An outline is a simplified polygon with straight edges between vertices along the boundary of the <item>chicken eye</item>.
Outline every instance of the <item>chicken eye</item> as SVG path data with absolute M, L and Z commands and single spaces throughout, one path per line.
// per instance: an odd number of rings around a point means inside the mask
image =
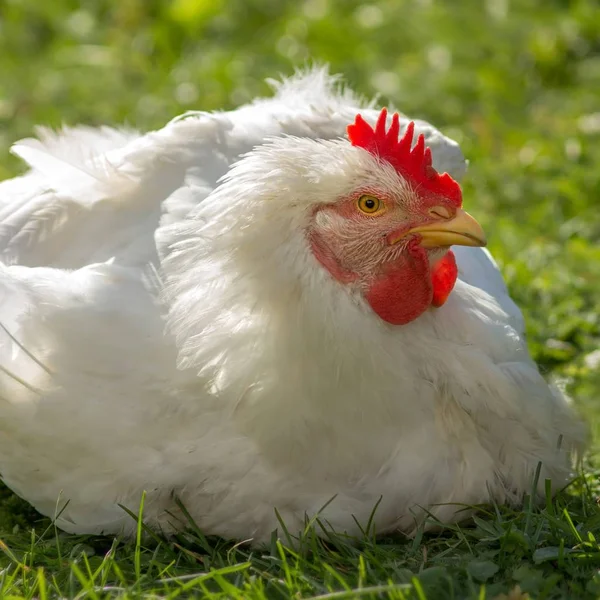
M 377 198 L 373 196 L 367 195 L 363 195 L 358 199 L 357 203 L 358 209 L 367 214 L 373 214 L 379 212 L 383 207 L 383 203 Z

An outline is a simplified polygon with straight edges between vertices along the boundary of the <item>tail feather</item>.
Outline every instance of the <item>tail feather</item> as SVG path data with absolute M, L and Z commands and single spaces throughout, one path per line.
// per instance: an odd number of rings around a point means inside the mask
M 48 187 L 64 195 L 80 198 L 81 204 L 90 204 L 114 192 L 116 183 L 120 182 L 126 187 L 129 179 L 123 172 L 113 166 L 107 156 L 108 152 L 122 147 L 139 135 L 135 132 L 120 131 L 108 128 L 93 129 L 84 127 L 64 128 L 56 133 L 46 128 L 38 128 L 37 132 L 39 139 L 27 138 L 15 143 L 11 149 L 12 153 L 18 156 L 28 164 L 34 173 L 38 174 Z

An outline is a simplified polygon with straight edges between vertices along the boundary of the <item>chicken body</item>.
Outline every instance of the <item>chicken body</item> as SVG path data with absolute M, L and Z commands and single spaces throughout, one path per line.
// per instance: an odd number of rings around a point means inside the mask
M 26 175 L 0 184 L 0 474 L 10 487 L 67 531 L 83 533 L 133 532 L 136 523 L 118 505 L 137 511 L 142 491 L 146 491 L 145 522 L 168 532 L 187 526 L 175 500 L 179 498 L 203 532 L 261 543 L 279 526 L 277 512 L 293 534 L 317 513 L 333 528 L 356 536 L 371 518 L 376 532 L 413 531 L 428 509 L 444 522 L 460 519 L 465 513 L 453 503 L 514 502 L 531 489 L 533 475 L 541 461 L 540 491 L 549 477 L 559 489 L 571 475 L 570 453 L 582 445 L 585 431 L 563 396 L 544 381 L 526 349 L 523 322 L 490 255 L 483 248 L 455 247 L 459 278 L 445 303 L 400 326 L 384 322 L 362 299 L 358 290 L 347 290 L 309 251 L 305 233 L 307 214 L 330 201 L 341 189 L 351 191 L 364 164 L 342 136 L 358 112 L 373 123 L 379 112 L 340 90 L 324 70 L 313 70 L 278 85 L 276 95 L 228 113 L 192 113 L 148 134 L 78 128 L 19 142 L 14 149 L 32 168 Z M 460 180 L 466 163 L 458 146 L 425 122 L 415 122 L 433 153 L 434 166 Z M 372 167 L 368 177 L 392 180 Z

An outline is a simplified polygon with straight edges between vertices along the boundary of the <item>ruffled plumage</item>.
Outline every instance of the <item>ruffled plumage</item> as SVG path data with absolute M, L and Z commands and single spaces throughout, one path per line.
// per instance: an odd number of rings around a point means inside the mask
M 178 496 L 205 532 L 264 542 L 278 525 L 275 507 L 293 532 L 326 504 L 322 517 L 334 527 L 358 535 L 356 521 L 365 523 L 379 501 L 374 521 L 377 531 L 412 530 L 423 514 L 416 508 L 455 502 L 513 501 L 529 490 L 539 460 L 543 462 L 541 485 L 550 476 L 559 488 L 570 475 L 569 453 L 581 446 L 585 432 L 564 397 L 546 384 L 527 352 L 522 318 L 487 250 L 457 247 L 459 280 L 447 303 L 403 327 L 389 327 L 343 290 L 304 252 L 300 231 L 304 186 L 335 186 L 346 168 L 344 132 L 359 110 L 372 124 L 380 112 L 337 84 L 324 69 L 316 69 L 277 84 L 275 95 L 231 112 L 186 114 L 153 133 L 76 128 L 17 143 L 13 150 L 31 166 L 28 174 L 0 184 L 0 473 L 8 485 L 46 515 L 60 513 L 57 524 L 68 532 L 131 532 L 136 525 L 118 504 L 137 510 L 142 490 L 147 492 L 145 518 L 150 525 L 169 531 L 186 525 L 173 498 Z M 415 122 L 432 151 L 434 168 L 461 180 L 466 164 L 458 145 L 426 122 Z M 312 152 L 339 152 L 340 171 L 316 183 L 307 176 Z M 282 147 L 291 142 L 308 153 L 286 164 Z M 455 520 L 456 506 L 432 508 L 441 520 Z

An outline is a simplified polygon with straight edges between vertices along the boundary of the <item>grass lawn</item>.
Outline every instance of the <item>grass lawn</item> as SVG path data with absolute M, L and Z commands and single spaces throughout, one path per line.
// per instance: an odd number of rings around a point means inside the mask
M 380 94 L 410 115 L 428 119 L 461 143 L 471 165 L 464 187 L 466 207 L 473 209 L 490 237 L 490 248 L 502 267 L 512 293 L 527 317 L 530 348 L 547 375 L 562 380 L 591 424 L 598 441 L 600 406 L 600 355 L 600 308 L 600 5 L 594 0 L 383 0 L 369 4 L 345 0 L 0 0 L 0 179 L 19 173 L 20 164 L 7 154 L 11 142 L 31 134 L 34 124 L 127 124 L 144 129 L 158 127 L 183 110 L 229 108 L 269 91 L 263 78 L 288 73 L 308 59 L 327 61 L 364 95 Z M 208 597 L 213 598 L 395 598 L 399 599 L 600 598 L 600 512 L 595 501 L 599 486 L 595 444 L 581 477 L 568 491 L 539 509 L 525 502 L 522 512 L 485 506 L 474 522 L 410 540 L 399 537 L 354 546 L 338 538 L 322 544 L 308 531 L 304 546 L 296 553 L 276 543 L 260 552 L 209 539 L 196 530 L 169 541 L 143 535 L 135 542 L 65 535 L 4 489 L 0 509 L 0 598 Z

